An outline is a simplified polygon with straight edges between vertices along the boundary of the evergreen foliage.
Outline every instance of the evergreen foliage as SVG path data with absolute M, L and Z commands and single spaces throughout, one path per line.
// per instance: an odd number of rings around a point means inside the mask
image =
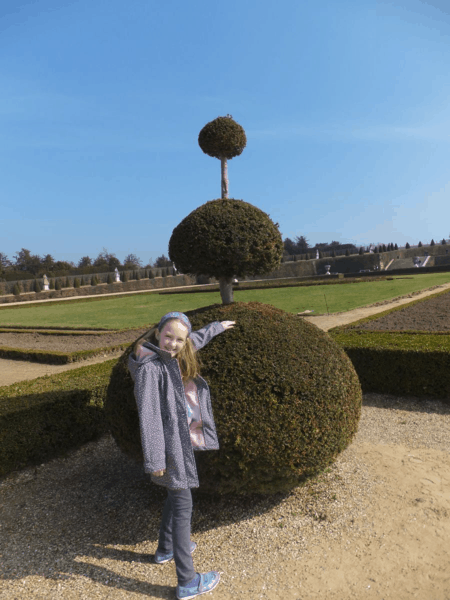
M 410 244 L 407 242 L 405 246 L 406 249 L 409 249 L 410 248 Z
M 233 120 L 230 115 L 225 117 L 219 117 L 205 125 L 199 133 L 198 142 L 201 149 L 205 154 L 218 159 L 230 159 L 241 154 L 246 145 L 247 140 L 244 129 L 238 123 Z
M 419 240 L 418 247 L 422 247 L 422 242 L 420 241 Z
M 40 282 L 37 280 L 35 280 L 34 289 L 35 292 L 38 293 L 42 291 L 42 288 Z
M 290 490 L 302 481 L 323 471 L 351 442 L 357 430 L 361 409 L 362 394 L 358 378 L 349 358 L 328 334 L 302 319 L 266 304 L 253 302 L 210 306 L 187 312 L 194 331 L 214 321 L 236 320 L 235 328 L 215 337 L 201 351 L 201 374 L 208 382 L 220 445 L 219 451 L 196 453 L 200 482 L 199 494 L 270 494 Z M 138 461 L 143 461 L 134 388 L 127 366 L 128 357 L 132 349 L 131 345 L 115 365 L 108 388 L 105 410 L 112 434 L 122 451 Z
M 17 296 L 21 294 L 21 290 L 22 291 L 20 286 L 19 283 L 16 283 L 14 286 L 13 291 L 13 295 L 15 295 Z
M 60 290 L 62 289 L 61 280 L 58 278 L 56 278 L 55 283 L 55 290 L 59 291 Z
M 169 257 L 183 273 L 200 275 L 201 274 L 211 277 L 242 277 L 269 273 L 279 266 L 283 253 L 283 245 L 281 235 L 278 229 L 278 224 L 274 224 L 268 215 L 256 207 L 242 200 L 230 199 L 220 199 L 207 202 L 192 212 L 174 229 L 169 242 Z
M 115 279 L 116 278 L 114 278 L 112 273 L 108 273 L 107 282 L 109 284 L 110 284 L 114 283 Z
M 435 244 L 434 239 L 432 239 L 430 245 L 430 246 L 434 246 Z
M 441 242 L 441 245 L 446 245 L 446 241 L 444 237 Z
M 364 254 L 364 250 L 363 247 L 360 247 L 359 251 L 359 255 L 363 255 Z
M 75 278 L 74 281 L 74 288 L 80 288 L 81 286 L 80 280 L 79 278 Z
M 49 290 L 54 290 L 55 288 L 55 282 L 54 278 L 51 278 L 49 281 Z
M 350 256 L 350 252 L 348 248 L 347 248 L 345 252 L 345 256 Z

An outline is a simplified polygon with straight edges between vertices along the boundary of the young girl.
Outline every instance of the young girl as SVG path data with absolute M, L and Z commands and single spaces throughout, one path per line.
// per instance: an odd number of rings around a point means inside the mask
M 168 496 L 164 506 L 155 561 L 162 564 L 174 558 L 178 582 L 176 593 L 178 599 L 189 599 L 212 590 L 218 585 L 220 576 L 218 572 L 195 573 L 191 554 L 197 545 L 190 541 L 192 506 L 191 488 L 199 487 L 194 451 L 219 449 L 219 445 L 212 411 L 209 388 L 205 380 L 200 376 L 196 353 L 215 336 L 234 326 L 234 321 L 213 322 L 193 333 L 189 318 L 184 313 L 172 312 L 163 316 L 158 325 L 139 338 L 129 359 L 128 367 L 135 384 L 134 389 L 139 415 L 141 440 L 143 451 L 145 472 L 150 473 L 153 482 L 167 488 Z

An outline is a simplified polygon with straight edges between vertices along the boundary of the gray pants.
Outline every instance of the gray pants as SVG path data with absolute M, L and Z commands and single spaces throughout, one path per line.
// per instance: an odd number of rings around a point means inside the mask
M 191 516 L 192 518 L 192 495 L 190 489 L 182 489 L 180 490 L 168 489 L 168 496 L 165 503 L 162 516 L 162 521 L 159 534 L 159 539 L 158 550 L 164 553 L 173 551 L 177 577 L 179 585 L 183 586 L 190 582 L 196 575 L 190 550 Z

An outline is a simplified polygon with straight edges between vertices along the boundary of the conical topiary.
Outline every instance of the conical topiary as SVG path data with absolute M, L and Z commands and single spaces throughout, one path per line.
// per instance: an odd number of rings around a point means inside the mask
M 62 289 L 61 282 L 59 278 L 58 277 L 55 281 L 55 290 L 57 290 L 58 291 Z
M 79 278 L 75 278 L 74 281 L 74 288 L 80 288 L 81 286 L 80 280 Z
M 20 295 L 21 293 L 21 288 L 19 283 L 15 283 L 13 290 L 13 294 L 16 295 Z
M 213 321 L 237 321 L 233 329 L 215 337 L 200 351 L 201 373 L 210 387 L 212 406 L 220 444 L 219 451 L 196 452 L 199 471 L 200 493 L 217 494 L 266 494 L 289 490 L 307 478 L 322 472 L 350 443 L 357 430 L 361 409 L 362 393 L 357 375 L 350 360 L 340 346 L 322 330 L 298 317 L 269 305 L 252 302 L 210 306 L 187 312 L 194 331 Z M 113 436 L 124 453 L 138 461 L 142 461 L 139 425 L 133 383 L 127 367 L 128 356 L 132 350 L 131 345 L 114 366 L 108 389 L 105 410 Z

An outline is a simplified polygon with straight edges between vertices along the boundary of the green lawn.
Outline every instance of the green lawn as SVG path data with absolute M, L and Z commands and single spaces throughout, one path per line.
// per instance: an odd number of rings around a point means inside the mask
M 144 327 L 158 321 L 165 312 L 177 310 L 182 312 L 221 302 L 220 292 L 191 294 L 161 295 L 154 293 L 80 301 L 55 303 L 51 302 L 12 308 L 0 307 L 0 327 L 14 325 L 123 328 Z M 330 313 L 350 310 L 376 302 L 385 300 L 437 285 L 450 282 L 450 273 L 433 273 L 408 276 L 404 279 L 398 276 L 391 281 L 379 281 L 362 283 L 240 291 L 235 289 L 233 300 L 243 302 L 256 301 L 272 305 L 288 312 L 296 313 L 306 310 L 314 310 L 314 314 L 322 314 L 327 312 L 327 304 Z

